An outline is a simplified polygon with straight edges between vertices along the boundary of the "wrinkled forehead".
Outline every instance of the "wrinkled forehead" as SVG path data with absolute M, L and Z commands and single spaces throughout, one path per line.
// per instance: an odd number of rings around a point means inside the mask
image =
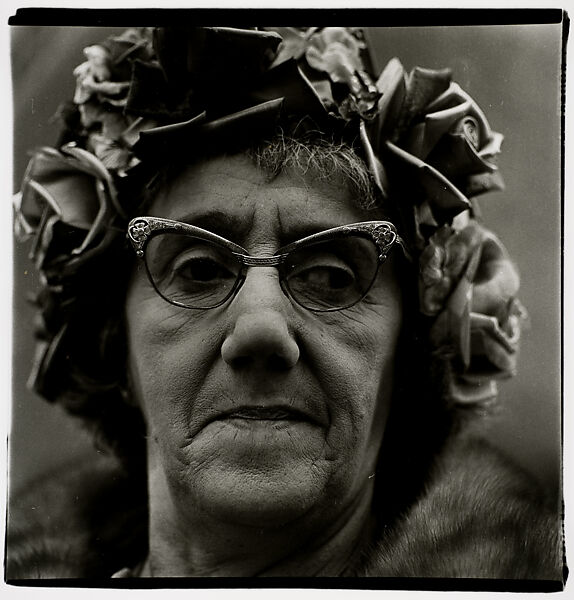
M 342 174 L 330 173 L 328 177 L 314 170 L 292 167 L 272 176 L 245 154 L 217 157 L 184 167 L 164 182 L 148 209 L 148 214 L 190 223 L 214 232 L 238 243 L 245 242 L 254 229 L 284 243 L 320 231 L 341 225 L 370 220 L 389 220 L 389 215 L 381 208 L 364 209 L 362 200 Z

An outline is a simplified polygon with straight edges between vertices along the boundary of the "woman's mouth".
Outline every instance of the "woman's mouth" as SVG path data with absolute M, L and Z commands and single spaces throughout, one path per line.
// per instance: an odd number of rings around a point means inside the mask
M 309 417 L 302 412 L 291 407 L 279 406 L 245 406 L 228 411 L 219 417 L 219 419 L 235 419 L 258 420 L 281 421 L 310 421 Z

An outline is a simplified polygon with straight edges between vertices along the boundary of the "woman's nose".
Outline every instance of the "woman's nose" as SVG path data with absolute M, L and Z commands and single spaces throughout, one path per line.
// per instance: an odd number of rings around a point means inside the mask
M 228 308 L 233 319 L 233 328 L 224 341 L 222 347 L 222 356 L 226 363 L 235 368 L 257 366 L 272 370 L 285 370 L 293 367 L 299 359 L 299 346 L 289 325 L 289 314 L 292 310 L 290 302 L 281 289 L 276 271 L 266 268 L 256 268 L 250 270 L 242 287 Z

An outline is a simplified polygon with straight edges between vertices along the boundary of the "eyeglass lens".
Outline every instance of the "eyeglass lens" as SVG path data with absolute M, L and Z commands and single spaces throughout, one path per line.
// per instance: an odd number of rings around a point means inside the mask
M 347 236 L 302 246 L 291 252 L 282 266 L 283 278 L 292 297 L 304 307 L 317 311 L 348 307 L 357 302 L 367 293 L 373 282 L 378 269 L 378 254 L 374 243 L 369 239 L 359 236 Z
M 297 303 L 311 310 L 324 311 L 348 307 L 362 299 L 371 287 L 378 271 L 378 254 L 376 246 L 371 240 L 359 235 L 348 235 L 337 238 L 298 246 L 289 253 L 279 268 L 283 288 Z M 145 251 L 145 261 L 152 282 L 159 294 L 172 303 L 189 308 L 202 309 L 213 308 L 223 303 L 232 295 L 244 272 L 244 267 L 240 259 L 224 246 L 189 234 L 176 232 L 160 232 L 149 239 Z

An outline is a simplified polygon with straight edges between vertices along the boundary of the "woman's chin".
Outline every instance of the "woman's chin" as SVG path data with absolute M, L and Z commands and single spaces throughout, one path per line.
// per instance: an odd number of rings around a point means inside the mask
M 187 482 L 178 481 L 177 486 L 187 506 L 191 503 L 193 510 L 225 522 L 260 527 L 279 526 L 302 516 L 316 504 L 327 500 L 325 490 L 335 474 L 331 472 L 334 463 L 324 457 L 325 445 L 324 436 L 317 428 L 306 424 L 285 427 L 277 431 L 264 431 L 265 427 L 245 428 L 234 437 L 227 426 L 219 426 L 217 436 L 198 436 L 193 445 L 194 463 Z
M 279 528 L 299 519 L 309 512 L 313 507 L 325 502 L 323 486 L 318 485 L 317 477 L 313 478 L 312 469 L 306 471 L 301 467 L 287 477 L 282 477 L 275 474 L 262 474 L 249 476 L 239 473 L 214 474 L 214 480 L 197 482 L 195 487 L 196 505 L 200 509 L 200 513 L 227 524 L 248 527 L 271 529 Z

